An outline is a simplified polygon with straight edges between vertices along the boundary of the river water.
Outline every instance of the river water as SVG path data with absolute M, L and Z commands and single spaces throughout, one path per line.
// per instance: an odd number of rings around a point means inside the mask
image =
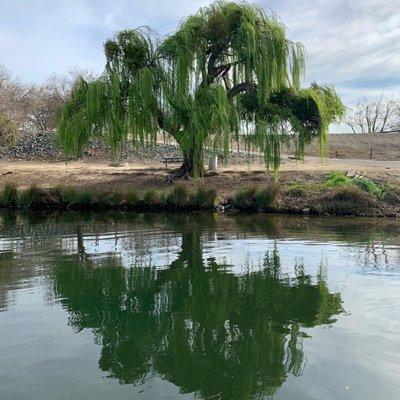
M 87 214 L 63 213 L 44 218 L 33 214 L 0 214 L 0 400 L 114 399 L 363 399 L 400 399 L 400 224 L 394 220 L 315 218 L 270 215 L 232 216 L 201 214 Z

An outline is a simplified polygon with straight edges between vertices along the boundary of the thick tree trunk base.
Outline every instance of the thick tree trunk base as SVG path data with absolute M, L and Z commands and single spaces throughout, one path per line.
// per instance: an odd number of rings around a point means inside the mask
M 201 168 L 201 170 L 195 172 L 192 166 L 192 163 L 183 162 L 183 164 L 177 169 L 172 171 L 171 176 L 175 179 L 191 179 L 194 177 L 200 177 L 204 176 L 204 168 Z
M 193 178 L 193 170 L 189 169 L 183 164 L 181 164 L 183 165 L 179 168 L 172 171 L 170 175 L 173 179 L 187 179 L 189 180 Z

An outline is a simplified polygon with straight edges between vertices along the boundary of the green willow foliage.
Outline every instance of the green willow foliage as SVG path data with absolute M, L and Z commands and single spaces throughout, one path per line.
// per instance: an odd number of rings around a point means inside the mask
M 333 88 L 314 84 L 309 89 L 300 89 L 300 82 L 304 69 L 304 49 L 301 44 L 291 42 L 286 38 L 285 27 L 273 16 L 267 15 L 262 8 L 244 3 L 230 3 L 218 1 L 186 19 L 174 33 L 162 40 L 148 28 L 122 31 L 105 43 L 106 68 L 101 77 L 93 82 L 86 82 L 82 79 L 77 82 L 70 100 L 63 109 L 59 125 L 60 139 L 67 153 L 80 152 L 92 134 L 101 135 L 114 152 L 123 140 L 129 138 L 136 144 L 154 143 L 159 131 L 169 134 L 177 141 L 184 155 L 183 171 L 199 175 L 203 170 L 203 151 L 206 146 L 217 154 L 228 155 L 230 138 L 245 134 L 251 136 L 253 145 L 264 154 L 266 165 L 275 169 L 279 168 L 281 147 L 284 141 L 294 140 L 301 156 L 304 152 L 304 147 L 314 137 L 319 137 L 322 153 L 326 145 L 328 126 L 343 116 L 344 108 Z

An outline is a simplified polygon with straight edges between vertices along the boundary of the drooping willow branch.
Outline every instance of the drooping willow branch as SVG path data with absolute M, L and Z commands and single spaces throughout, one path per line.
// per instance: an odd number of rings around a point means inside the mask
M 206 146 L 214 152 L 228 154 L 230 137 L 251 136 L 253 145 L 263 152 L 267 167 L 279 168 L 281 144 L 288 136 L 284 127 L 290 125 L 290 140 L 295 140 L 300 154 L 304 153 L 304 147 L 314 137 L 319 137 L 323 151 L 329 124 L 337 120 L 345 110 L 333 88 L 314 84 L 308 89 L 300 89 L 300 81 L 304 71 L 304 50 L 302 46 L 287 39 L 284 26 L 273 16 L 267 15 L 262 8 L 244 3 L 217 2 L 207 7 L 201 8 L 197 14 L 188 17 L 174 33 L 162 40 L 148 28 L 122 31 L 105 43 L 106 67 L 101 77 L 93 82 L 78 81 L 69 102 L 63 109 L 59 126 L 60 138 L 67 152 L 79 152 L 93 134 L 101 136 L 115 151 L 123 140 L 130 138 L 138 145 L 156 141 L 158 132 L 163 131 L 176 139 L 184 155 L 186 172 L 198 175 L 202 173 L 203 166 L 202 153 Z

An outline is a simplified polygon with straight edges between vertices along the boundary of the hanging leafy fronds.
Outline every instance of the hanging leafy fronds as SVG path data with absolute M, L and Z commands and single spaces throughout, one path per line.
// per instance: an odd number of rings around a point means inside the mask
M 65 105 L 62 110 L 58 126 L 59 138 L 64 148 L 67 155 L 71 155 L 76 154 L 80 155 L 84 146 L 88 143 L 91 133 L 92 133 L 90 123 L 88 119 L 87 99 L 88 83 L 82 78 L 78 78 L 78 80 L 76 81 L 69 100 Z
M 217 1 L 187 18 L 174 33 L 162 40 L 148 28 L 122 31 L 105 43 L 106 67 L 101 77 L 93 82 L 78 81 L 69 102 L 64 107 L 59 127 L 60 138 L 67 152 L 80 152 L 92 133 L 103 137 L 113 151 L 128 137 L 137 145 L 156 142 L 158 132 L 170 134 L 181 147 L 185 161 L 181 172 L 201 174 L 203 169 L 202 154 L 205 146 L 216 154 L 228 154 L 230 137 L 244 135 L 251 139 L 252 146 L 263 152 L 267 166 L 276 170 L 280 163 L 281 146 L 284 140 L 292 140 L 297 143 L 299 155 L 303 155 L 305 145 L 315 137 L 319 137 L 322 154 L 325 149 L 329 124 L 338 120 L 343 113 L 343 105 L 332 88 L 315 84 L 307 89 L 301 89 L 300 84 L 304 71 L 305 50 L 302 45 L 287 39 L 284 26 L 275 15 L 268 14 L 260 7 L 248 4 Z

